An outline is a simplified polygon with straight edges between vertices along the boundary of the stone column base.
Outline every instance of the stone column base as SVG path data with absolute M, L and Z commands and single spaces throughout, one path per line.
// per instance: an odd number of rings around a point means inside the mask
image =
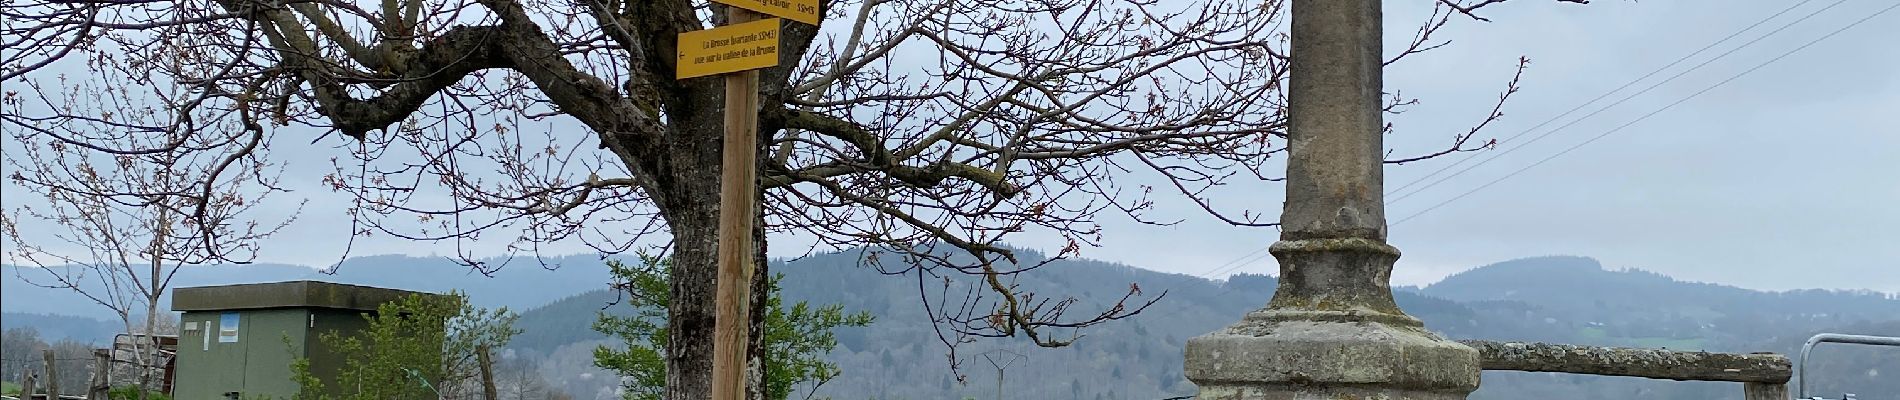
M 1259 318 L 1274 312 L 1265 310 L 1222 330 L 1191 339 L 1186 346 L 1186 377 L 1200 386 L 1199 400 L 1319 400 L 1374 399 L 1441 400 L 1464 399 L 1479 386 L 1479 353 L 1467 346 L 1446 340 L 1417 326 L 1396 326 L 1378 322 L 1291 320 Z

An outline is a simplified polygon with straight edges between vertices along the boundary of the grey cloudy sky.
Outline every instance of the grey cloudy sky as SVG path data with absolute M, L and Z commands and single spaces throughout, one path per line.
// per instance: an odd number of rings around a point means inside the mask
M 1629 1 L 1599 0 L 1588 6 L 1521 0 L 1482 10 L 1494 22 L 1457 21 L 1438 34 L 1452 45 L 1403 61 L 1388 70 L 1387 87 L 1425 102 L 1391 119 L 1399 131 L 1387 140 L 1398 153 L 1429 151 L 1483 118 L 1521 55 L 1533 60 L 1520 92 L 1482 137 L 1511 137 L 1790 6 L 1800 7 L 1637 86 L 1637 90 L 1818 10 L 1827 10 L 1669 83 L 1528 145 L 1524 142 L 1570 120 L 1562 119 L 1490 151 L 1388 168 L 1388 187 L 1398 187 L 1468 156 L 1496 159 L 1390 205 L 1392 241 L 1406 253 L 1393 277 L 1396 284 L 1426 284 L 1464 269 L 1515 258 L 1555 254 L 1593 256 L 1613 268 L 1642 268 L 1681 278 L 1762 289 L 1849 288 L 1900 292 L 1900 211 L 1891 206 L 1900 196 L 1900 80 L 1899 11 L 1890 12 L 1534 168 L 1478 191 L 1478 187 L 1666 106 L 1896 3 L 1891 0 L 1746 1 L 1724 0 Z M 1273 229 L 1229 227 L 1203 215 L 1184 201 L 1165 199 L 1158 217 L 1186 218 L 1185 224 L 1157 228 L 1110 217 L 1103 247 L 1084 249 L 1083 256 L 1164 271 L 1219 277 L 1236 272 L 1271 273 L 1277 268 L 1262 250 L 1278 236 Z M 347 228 L 340 198 L 316 188 L 328 161 L 294 161 L 284 178 L 311 200 L 299 222 L 265 246 L 264 261 L 326 266 L 344 251 L 343 241 L 305 238 L 338 238 Z M 1387 1 L 1388 48 L 1402 45 L 1429 11 L 1430 1 Z M 451 254 L 453 247 L 369 237 L 358 241 L 352 254 Z M 1255 208 L 1276 209 L 1282 197 L 1276 184 L 1227 189 L 1218 201 L 1224 204 L 1259 202 Z M 1051 250 L 1061 245 L 1051 237 L 1032 232 L 1017 237 L 1017 244 Z M 802 253 L 796 237 L 775 238 L 775 254 Z M 327 155 L 301 149 L 278 148 L 297 159 Z
M 1900 223 L 1900 93 L 1900 11 L 1889 12 L 1571 152 L 1457 200 L 1453 198 L 1707 88 L 1895 3 L 1890 0 L 1754 1 L 1705 0 L 1653 2 L 1599 1 L 1587 6 L 1520 1 L 1483 10 L 1490 23 L 1457 22 L 1440 34 L 1453 45 L 1397 64 L 1387 72 L 1387 85 L 1426 102 L 1408 113 L 1388 118 L 1400 129 L 1387 143 L 1400 151 L 1429 149 L 1480 118 L 1522 54 L 1534 61 L 1518 94 L 1486 136 L 1511 137 L 1791 6 L 1801 7 L 1603 101 L 1605 105 L 1823 8 L 1823 12 L 1662 86 L 1526 146 L 1522 143 L 1601 106 L 1592 106 L 1499 147 L 1516 150 L 1389 205 L 1391 241 L 1405 252 L 1393 280 L 1399 284 L 1424 284 L 1472 267 L 1519 257 L 1563 254 L 1595 257 L 1611 268 L 1641 268 L 1685 279 L 1764 289 L 1853 288 L 1900 292 L 1900 236 L 1891 228 Z M 1246 260 L 1234 272 L 1276 272 L 1272 257 L 1244 258 L 1271 243 L 1277 232 L 1226 227 L 1202 218 L 1187 223 L 1166 229 L 1115 224 L 1104 248 L 1088 250 L 1087 256 L 1169 271 L 1204 274 L 1236 260 Z M 1407 38 L 1430 2 L 1387 2 L 1388 52 Z M 1457 157 L 1388 168 L 1388 188 L 1400 186 L 1457 161 Z M 1262 188 L 1256 201 L 1279 203 L 1280 193 L 1274 188 Z M 1398 221 L 1445 201 L 1452 202 L 1403 223 Z M 1489 152 L 1451 171 L 1497 155 Z

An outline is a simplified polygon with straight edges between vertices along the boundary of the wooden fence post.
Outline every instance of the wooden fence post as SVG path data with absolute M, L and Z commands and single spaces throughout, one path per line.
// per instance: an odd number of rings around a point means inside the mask
M 478 347 L 478 359 L 481 376 L 483 392 L 483 398 L 486 400 L 497 400 L 498 393 L 493 376 L 493 370 L 490 355 L 490 347 L 485 344 Z
M 1745 400 L 1789 400 L 1787 387 L 1786 384 L 1747 382 L 1743 386 L 1744 388 Z
M 102 400 L 107 398 L 110 390 L 109 376 L 110 372 L 110 351 L 105 349 L 94 349 L 95 364 L 91 381 L 91 386 L 86 397 L 90 400 Z
M 45 366 L 46 384 L 47 399 L 52 400 L 58 399 L 59 393 L 59 379 L 58 375 L 55 354 L 50 348 L 43 351 L 43 357 Z
M 34 398 L 33 394 L 36 389 L 36 379 L 37 375 L 28 372 L 21 383 L 21 394 L 20 398 L 23 400 L 31 400 Z

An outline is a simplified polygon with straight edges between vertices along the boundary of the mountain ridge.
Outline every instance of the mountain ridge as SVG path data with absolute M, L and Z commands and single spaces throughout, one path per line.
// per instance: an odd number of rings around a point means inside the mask
M 1161 302 L 1134 318 L 1081 330 L 1077 344 L 1063 349 L 1040 349 L 1016 339 L 997 339 L 962 345 L 954 355 L 938 342 L 919 306 L 914 277 L 887 277 L 861 272 L 850 254 L 830 254 L 772 264 L 771 271 L 785 273 L 783 297 L 871 312 L 880 319 L 869 328 L 840 330 L 839 347 L 829 358 L 847 371 L 819 392 L 835 398 L 988 398 L 996 386 L 989 381 L 956 381 L 945 377 L 986 375 L 992 371 L 976 354 L 1006 350 L 1031 355 L 1020 370 L 1037 372 L 1036 382 L 1009 387 L 1020 398 L 1095 398 L 1150 399 L 1193 394 L 1192 385 L 1180 377 L 1180 347 L 1187 339 L 1235 322 L 1242 314 L 1265 305 L 1278 280 L 1266 275 L 1241 274 L 1219 281 L 1086 260 L 1061 260 L 1014 281 L 1022 289 L 1050 295 L 1073 295 L 1083 299 L 1076 313 L 1087 314 L 1110 294 L 1119 294 L 1133 283 L 1153 292 L 1171 288 Z M 1462 277 L 1446 286 L 1394 291 L 1400 306 L 1433 330 L 1451 338 L 1547 342 L 1720 351 L 1798 351 L 1794 344 L 1821 328 L 1841 327 L 1854 333 L 1900 335 L 1900 298 L 1887 296 L 1876 299 L 1849 292 L 1796 292 L 1832 311 L 1825 317 L 1753 304 L 1788 297 L 1783 294 L 1656 278 L 1660 274 L 1606 270 L 1589 258 L 1547 259 L 1532 257 Z M 1472 399 L 1586 399 L 1637 396 L 1678 399 L 1732 398 L 1734 390 L 1720 384 L 1682 383 L 1606 377 L 1488 372 L 1485 387 Z M 524 332 L 510 347 L 528 358 L 543 354 L 573 364 L 606 338 L 582 328 Z M 523 313 L 521 323 L 532 326 L 585 326 L 595 312 L 627 313 L 614 305 L 612 292 L 593 291 Z M 1498 296 L 1549 270 L 1567 270 L 1577 275 L 1551 281 L 1594 288 L 1591 298 L 1520 296 L 1514 299 Z M 1658 285 L 1700 299 L 1741 302 L 1738 307 L 1711 307 L 1691 301 L 1663 301 L 1672 306 L 1630 310 L 1611 300 L 1627 297 L 1624 292 Z M 1900 393 L 1900 386 L 1837 373 L 1828 384 L 1855 388 L 1867 398 L 1876 393 Z M 1900 369 L 1890 361 L 1856 359 L 1822 368 L 1837 370 Z M 563 380 L 570 393 L 603 393 L 612 382 Z M 543 366 L 564 376 L 601 376 L 604 370 Z M 1436 297 L 1432 292 L 1466 296 L 1467 302 Z M 948 366 L 953 358 L 962 366 L 954 374 Z
M 1033 273 L 1013 276 L 1009 283 L 1043 296 L 1076 296 L 1075 316 L 1098 312 L 1135 285 L 1161 300 L 1137 317 L 1061 334 L 1080 337 L 1070 348 L 1042 349 L 1013 338 L 988 339 L 962 345 L 953 355 L 941 342 L 918 300 L 957 302 L 931 293 L 919 293 L 916 275 L 888 276 L 860 265 L 865 252 L 848 251 L 772 260 L 769 270 L 783 274 L 784 298 L 872 312 L 879 320 L 870 327 L 839 330 L 839 348 L 828 357 L 846 372 L 818 392 L 837 398 L 904 398 L 989 397 L 994 389 L 979 354 L 1008 350 L 1029 356 L 1015 371 L 1036 371 L 1035 380 L 1003 382 L 1021 398 L 1148 399 L 1193 394 L 1193 385 L 1180 376 L 1180 346 L 1189 338 L 1217 329 L 1266 304 L 1278 280 L 1262 274 L 1238 274 L 1219 280 L 1088 259 L 1055 260 Z M 1610 270 L 1589 257 L 1551 256 L 1510 260 L 1474 268 L 1423 287 L 1394 287 L 1394 296 L 1404 310 L 1450 338 L 1554 342 L 1610 346 L 1663 347 L 1682 350 L 1794 352 L 1805 337 L 1823 331 L 1900 336 L 1900 296 L 1863 291 L 1805 290 L 1774 292 L 1682 280 L 1637 269 Z M 554 384 L 581 398 L 611 398 L 616 378 L 590 365 L 593 347 L 613 343 L 590 329 L 597 312 L 627 312 L 605 288 L 604 268 L 573 268 L 600 261 L 591 255 L 566 258 L 560 273 L 514 265 L 490 278 L 450 265 L 425 266 L 427 259 L 397 256 L 358 260 L 338 274 L 345 282 L 412 289 L 460 286 L 483 305 L 506 305 L 520 310 L 523 333 L 505 349 L 504 359 L 530 361 Z M 1472 399 L 1542 398 L 1548 400 L 1630 397 L 1690 399 L 1733 397 L 1732 388 L 1716 384 L 1663 382 L 1587 376 L 1486 372 L 1485 385 Z M 1870 400 L 1885 392 L 1900 398 L 1900 380 L 1880 379 L 1878 373 L 1900 373 L 1900 365 L 1869 352 L 1833 353 L 1816 383 L 1831 388 L 1851 388 Z M 6 294 L 7 327 L 17 327 L 16 300 L 29 295 L 9 282 Z M 188 281 L 232 280 L 242 277 L 210 276 Z M 1024 251 L 1023 260 L 1040 260 L 1040 253 Z M 968 276 L 953 276 L 953 283 L 967 283 Z

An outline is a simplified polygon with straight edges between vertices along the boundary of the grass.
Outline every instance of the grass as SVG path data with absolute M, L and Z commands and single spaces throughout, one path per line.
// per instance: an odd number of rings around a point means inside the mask
M 1600 328 L 1592 327 L 1585 327 L 1580 330 L 1579 335 L 1582 338 L 1592 340 L 1603 339 L 1609 337 L 1606 331 Z
M 1584 327 L 1578 333 L 1579 337 L 1586 340 L 1603 340 L 1611 342 L 1616 345 L 1643 348 L 1665 348 L 1670 350 L 1687 351 L 1696 351 L 1704 349 L 1707 344 L 1704 338 L 1693 338 L 1681 339 L 1661 337 L 1630 337 L 1610 336 L 1604 329 L 1593 327 Z
M 107 397 L 111 400 L 138 400 L 138 392 L 136 387 L 128 386 L 122 386 L 113 389 L 109 392 Z M 147 400 L 171 400 L 170 397 L 162 393 L 154 392 L 148 392 Z
M 11 382 L 0 382 L 0 395 L 10 395 L 8 396 L 18 395 L 21 388 L 18 384 Z
M 1629 340 L 1635 347 L 1652 348 L 1665 348 L 1670 350 L 1685 351 L 1698 351 L 1705 348 L 1705 340 L 1701 338 L 1677 339 L 1672 338 L 1650 337 L 1643 338 L 1630 338 Z

